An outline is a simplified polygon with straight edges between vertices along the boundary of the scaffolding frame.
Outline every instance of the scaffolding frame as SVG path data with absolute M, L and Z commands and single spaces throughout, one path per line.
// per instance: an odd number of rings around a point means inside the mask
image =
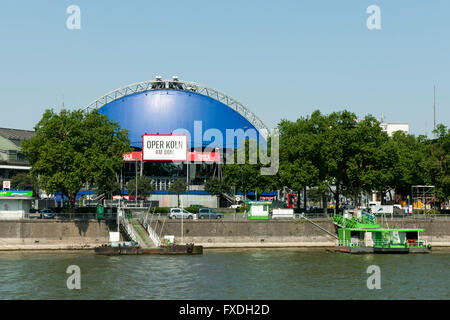
M 435 186 L 419 185 L 414 185 L 413 184 L 411 193 L 412 195 L 412 201 L 413 209 L 417 202 L 417 208 L 415 209 L 422 209 L 424 214 L 431 213 L 432 206 L 431 205 L 435 200 Z M 422 207 L 423 208 L 419 208 L 419 201 L 421 201 Z

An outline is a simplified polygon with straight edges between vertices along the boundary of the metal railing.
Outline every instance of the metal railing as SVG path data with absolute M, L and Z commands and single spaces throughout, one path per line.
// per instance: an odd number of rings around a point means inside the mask
M 99 220 L 97 219 L 106 220 L 117 220 L 117 213 L 103 213 L 101 219 L 97 213 L 55 213 L 51 216 L 46 218 L 41 214 L 36 212 L 37 213 L 26 213 L 24 216 L 25 219 L 29 219 L 50 220 L 61 220 L 65 221 L 76 220 Z
M 148 223 L 148 216 L 147 214 L 145 218 L 143 217 L 145 216 L 141 215 L 137 218 L 138 221 L 144 228 L 147 232 L 150 239 L 153 243 L 154 245 L 158 247 L 161 246 L 161 242 L 160 238 L 154 229 L 152 228 L 151 223 Z
M 134 232 L 132 227 L 127 218 L 123 217 L 124 216 L 119 216 L 119 224 L 120 228 L 125 235 L 133 241 L 138 243 L 138 239 Z
M 389 240 L 376 240 L 368 241 L 367 245 L 365 240 L 358 240 L 354 239 L 350 240 L 340 240 L 342 239 L 338 240 L 338 246 L 355 247 L 383 247 L 400 246 L 404 246 L 405 248 L 414 247 L 426 247 L 429 243 L 425 240 L 415 240 L 413 243 L 412 241 L 403 243 L 396 243 Z
M 299 216 L 303 216 L 306 217 L 310 219 L 329 219 L 331 216 L 331 214 L 317 213 L 298 213 L 294 212 L 294 218 L 296 219 L 300 219 L 301 217 Z
M 450 214 L 411 214 L 407 215 L 393 215 L 393 218 L 396 219 L 406 219 L 425 220 L 450 220 Z
M 158 235 L 154 229 L 149 225 L 147 227 L 147 231 L 149 235 L 150 238 L 155 245 L 156 246 L 158 247 L 161 246 L 161 241 Z
M 97 199 L 95 200 L 83 200 L 84 204 L 84 206 L 88 206 L 95 207 L 98 205 L 102 205 L 106 208 L 116 208 L 120 206 L 133 207 L 138 207 L 142 208 L 143 207 L 147 208 L 151 206 L 155 206 L 156 201 L 152 200 L 129 200 L 123 199 L 119 201 L 120 200 L 103 200 Z
M 427 242 L 426 240 L 419 240 L 409 241 L 402 243 L 397 243 L 392 241 L 386 240 L 373 240 L 373 245 L 379 247 L 383 247 L 387 246 L 388 247 L 393 245 L 394 246 L 404 246 L 405 248 L 414 247 L 426 247 L 428 243 Z
M 300 217 L 306 220 L 321 230 L 330 235 L 336 238 L 338 238 L 337 235 L 327 230 L 314 222 L 308 218 L 301 214 Z
M 364 241 L 346 240 L 340 240 L 342 239 L 338 240 L 338 246 L 355 247 L 366 247 L 366 245 Z

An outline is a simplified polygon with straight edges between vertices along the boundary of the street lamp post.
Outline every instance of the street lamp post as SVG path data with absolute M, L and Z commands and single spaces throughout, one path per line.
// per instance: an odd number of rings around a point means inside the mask
M 135 166 L 135 192 L 136 190 L 135 197 L 135 202 L 137 208 L 137 198 L 138 188 L 137 173 L 137 163 L 138 163 L 136 159 Z

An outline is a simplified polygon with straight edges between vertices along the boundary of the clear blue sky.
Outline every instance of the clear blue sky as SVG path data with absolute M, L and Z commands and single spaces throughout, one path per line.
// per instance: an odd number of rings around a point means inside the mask
M 387 122 L 409 122 L 411 134 L 430 134 L 433 126 L 433 85 L 436 85 L 437 121 L 450 127 L 450 0 L 385 0 L 251 1 L 247 0 L 133 1 L 18 1 L 3 1 L 0 7 L 0 127 L 32 129 L 46 108 L 60 109 L 64 92 L 66 108 L 81 108 L 107 92 L 131 83 L 154 79 L 155 74 L 167 79 L 177 74 L 180 79 L 198 82 L 227 93 L 254 111 L 271 128 L 284 118 L 294 120 L 317 109 L 328 113 L 346 108 L 360 116 L 370 113 L 378 117 L 383 113 Z M 66 29 L 66 7 L 76 3 L 81 9 L 81 30 Z M 368 30 L 366 8 L 373 3 L 381 8 L 381 30 Z

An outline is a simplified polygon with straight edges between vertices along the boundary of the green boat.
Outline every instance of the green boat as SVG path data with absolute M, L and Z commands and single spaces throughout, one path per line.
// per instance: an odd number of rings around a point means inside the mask
M 338 244 L 334 249 L 335 251 L 349 253 L 429 253 L 431 250 L 431 246 L 426 240 L 420 239 L 420 233 L 425 231 L 424 229 L 414 228 L 403 229 L 399 228 L 381 228 L 375 216 L 363 211 L 360 217 L 355 217 L 346 212 L 344 215 L 333 215 L 332 219 L 337 228 L 338 234 Z

